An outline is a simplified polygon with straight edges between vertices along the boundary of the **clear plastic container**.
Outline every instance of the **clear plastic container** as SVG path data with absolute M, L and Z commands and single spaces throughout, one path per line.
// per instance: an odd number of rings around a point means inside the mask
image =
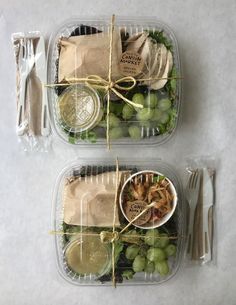
M 56 260 L 59 272 L 64 279 L 73 284 L 78 285 L 112 285 L 111 250 L 108 258 L 110 266 L 107 261 L 107 253 L 103 246 L 111 248 L 111 243 L 101 243 L 101 231 L 112 232 L 114 201 L 117 179 L 115 161 L 105 159 L 103 160 L 79 160 L 69 165 L 62 171 L 57 180 L 54 192 L 53 204 L 52 223 L 55 239 Z M 181 182 L 172 167 L 160 160 L 151 159 L 147 161 L 141 161 L 119 160 L 119 172 L 122 177 L 119 181 L 119 185 L 117 194 L 115 230 L 119 232 L 129 223 L 123 216 L 118 202 L 123 184 L 131 175 L 140 171 L 157 171 L 172 182 L 177 195 L 177 202 L 174 213 L 168 221 L 153 232 L 149 229 L 141 229 L 133 224 L 122 233 L 119 240 L 114 243 L 117 254 L 115 268 L 116 285 L 157 284 L 164 283 L 175 275 L 180 266 L 184 255 L 185 243 L 186 217 L 185 204 Z M 77 257 L 67 257 L 67 250 L 71 243 L 78 246 Z M 145 265 L 141 271 L 136 270 L 141 265 L 133 262 L 138 254 L 145 258 Z M 158 249 L 156 254 L 151 253 L 153 248 Z M 84 249 L 81 249 L 81 241 L 84 242 Z M 86 273 L 86 263 L 90 267 Z M 131 252 L 134 246 L 135 253 Z M 93 203 L 97 203 L 94 209 Z M 132 249 L 127 250 L 130 245 Z M 150 234 L 148 239 L 146 234 Z M 73 262 L 68 265 L 68 261 Z M 100 242 L 100 246 L 96 244 Z
M 139 72 L 131 70 L 131 74 L 137 81 L 136 86 L 130 91 L 120 91 L 126 98 L 142 104 L 146 110 L 139 110 L 133 107 L 129 108 L 127 103 L 112 93 L 110 108 L 111 117 L 110 122 L 110 138 L 113 145 L 159 145 L 168 140 L 176 130 L 180 111 L 181 99 L 181 72 L 178 48 L 176 39 L 169 27 L 153 18 L 143 19 L 115 17 L 115 32 L 119 33 L 122 47 L 122 51 L 114 49 L 113 53 L 117 54 L 115 59 L 118 63 L 120 77 L 114 76 L 115 79 L 130 75 L 120 64 L 120 56 L 129 51 L 135 56 L 139 53 L 142 63 Z M 48 51 L 48 84 L 56 84 L 61 81 L 61 77 L 67 75 L 62 73 L 63 59 L 65 63 L 65 52 L 61 56 L 61 39 L 68 41 L 76 37 L 89 36 L 93 38 L 91 49 L 96 45 L 96 39 L 101 43 L 101 35 L 107 38 L 110 27 L 110 17 L 78 18 L 63 23 L 51 36 Z M 54 131 L 63 141 L 77 145 L 106 145 L 106 95 L 104 91 L 99 92 L 104 112 L 102 119 L 91 129 L 81 133 L 75 133 L 71 130 L 63 128 L 63 124 L 58 117 L 58 104 L 59 96 L 65 87 L 48 88 L 48 95 L 51 123 Z M 88 76 L 102 69 L 88 69 L 90 73 L 86 73 L 82 58 L 79 67 L 74 67 L 74 71 L 80 68 L 80 73 L 70 71 L 70 76 L 80 77 Z M 150 85 L 150 81 L 138 81 L 138 79 L 151 78 L 170 77 L 165 85 L 159 89 L 155 89 L 163 84 Z M 104 52 L 108 53 L 101 65 L 108 65 L 109 57 L 109 44 L 104 46 Z M 144 38 L 147 32 L 149 33 L 144 43 L 134 44 L 135 37 Z M 96 58 L 95 63 L 99 63 L 100 57 L 91 57 Z M 107 78 L 103 70 L 102 78 Z M 93 64 L 90 59 L 89 67 Z M 81 53 L 76 53 L 78 57 Z M 75 58 L 75 62 L 80 61 Z M 74 58 L 74 56 L 67 57 Z

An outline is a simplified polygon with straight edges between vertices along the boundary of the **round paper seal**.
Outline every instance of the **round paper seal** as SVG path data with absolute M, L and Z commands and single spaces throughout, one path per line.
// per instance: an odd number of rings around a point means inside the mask
M 135 76 L 139 74 L 140 74 L 143 69 L 144 65 L 144 62 L 142 58 L 139 53 L 135 52 L 127 51 L 122 54 L 119 64 L 120 71 L 122 75 L 127 76 Z
M 86 86 L 71 86 L 66 89 L 62 94 L 59 99 L 58 108 L 59 112 L 59 116 L 61 120 L 68 130 L 75 132 L 80 132 L 88 129 L 95 124 L 99 114 L 100 108 L 100 101 L 95 91 Z
M 127 217 L 130 221 L 132 220 L 138 215 L 146 208 L 147 204 L 146 202 L 138 200 L 132 202 L 128 201 L 126 204 L 125 212 Z M 134 224 L 138 225 L 142 225 L 148 222 L 151 216 L 151 209 L 149 209 L 135 221 Z

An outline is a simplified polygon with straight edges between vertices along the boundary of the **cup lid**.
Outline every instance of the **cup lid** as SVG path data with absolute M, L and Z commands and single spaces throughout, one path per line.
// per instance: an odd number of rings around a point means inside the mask
M 97 276 L 102 276 L 110 270 L 111 266 L 111 252 L 108 244 L 102 243 L 99 236 L 87 236 L 85 232 L 85 236 L 81 236 L 76 238 L 69 243 L 66 247 L 64 251 L 64 258 L 66 263 L 71 270 L 77 274 L 82 276 L 86 275 Z
M 69 132 L 81 132 L 93 127 L 97 121 L 99 117 L 100 111 L 100 100 L 99 96 L 96 91 L 92 88 L 88 86 L 84 85 L 72 85 L 63 92 L 59 98 L 58 105 L 58 115 L 60 123 L 62 124 L 64 129 Z

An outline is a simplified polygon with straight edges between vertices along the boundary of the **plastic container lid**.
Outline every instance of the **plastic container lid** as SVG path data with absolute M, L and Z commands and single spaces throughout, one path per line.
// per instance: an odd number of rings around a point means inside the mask
M 66 167 L 58 177 L 54 193 L 52 222 L 54 231 L 59 232 L 55 235 L 56 257 L 59 272 L 65 280 L 77 285 L 112 285 L 112 270 L 111 265 L 101 266 L 96 274 L 89 269 L 80 273 L 75 271 L 65 258 L 65 251 L 75 240 L 84 239 L 89 243 L 89 238 L 94 238 L 104 240 L 102 245 L 111 249 L 110 240 L 106 237 L 102 239 L 101 235 L 105 236 L 111 234 L 114 214 L 114 202 L 117 178 L 114 164 L 114 160 L 104 160 L 83 160 L 77 161 Z M 124 232 L 119 234 L 119 239 L 115 241 L 115 273 L 116 283 L 125 285 L 148 284 L 158 284 L 163 283 L 174 276 L 180 266 L 184 254 L 185 234 L 185 205 L 181 183 L 173 168 L 160 160 L 152 159 L 144 162 L 140 161 L 120 160 L 119 170 L 120 174 L 118 193 L 118 198 L 123 185 L 130 175 L 140 171 L 156 171 L 160 172 L 173 182 L 178 198 L 178 202 L 174 213 L 165 224 L 157 229 L 140 229 L 132 225 Z M 129 223 L 123 216 L 117 202 L 115 229 L 118 233 Z M 100 261 L 100 253 L 91 251 L 92 245 L 84 254 L 83 263 L 89 260 Z
M 136 87 L 130 91 L 120 91 L 125 97 L 131 100 L 135 100 L 144 105 L 144 110 L 131 109 L 128 104 L 112 93 L 112 99 L 110 103 L 110 139 L 113 145 L 158 145 L 163 143 L 169 139 L 174 133 L 176 129 L 180 113 L 181 97 L 181 81 L 177 78 L 181 76 L 180 62 L 178 48 L 176 39 L 172 31 L 169 27 L 153 18 L 147 18 L 131 19 L 116 17 L 115 24 L 115 31 L 120 32 L 122 48 L 122 52 L 120 62 L 127 61 L 129 50 L 134 44 L 132 40 L 140 35 L 145 37 L 148 32 L 148 40 L 144 47 L 138 43 L 133 53 L 136 57 L 133 59 L 141 61 L 145 59 L 145 65 L 141 65 L 145 72 L 133 77 L 140 78 L 160 75 L 167 71 L 167 66 L 171 67 L 173 62 L 173 66 L 167 75 L 173 79 L 167 80 L 166 84 L 162 87 L 149 85 L 143 81 L 138 81 Z M 104 18 L 95 17 L 83 18 L 70 19 L 57 28 L 50 38 L 48 57 L 48 83 L 58 83 L 60 48 L 60 43 L 61 39 L 69 39 L 86 35 L 95 40 L 102 35 L 107 35 L 110 28 L 110 17 Z M 66 130 L 58 118 L 57 112 L 58 106 L 58 96 L 60 96 L 62 90 L 58 86 L 57 90 L 52 89 L 48 89 L 48 97 L 51 123 L 54 131 L 64 142 L 79 145 L 91 145 L 90 141 L 92 140 L 94 146 L 99 145 L 106 146 L 106 97 L 104 96 L 101 102 L 101 106 L 105 109 L 101 122 L 93 126 L 90 130 L 92 133 L 92 139 L 89 134 L 85 136 L 70 130 Z M 122 68 L 121 76 L 127 75 L 127 71 Z M 104 52 L 109 49 L 109 45 L 104 47 Z M 100 63 L 100 59 L 95 56 L 96 62 Z M 134 94 L 141 94 L 141 98 L 136 96 Z M 163 68 L 159 63 L 163 62 Z M 153 47 L 148 51 L 150 45 Z M 165 59 L 168 58 L 167 53 L 169 54 L 169 60 Z M 110 57 L 107 56 L 107 63 Z M 90 50 L 94 53 L 94 48 Z M 75 72 L 77 67 L 73 67 Z M 155 94 L 154 98 L 150 95 Z

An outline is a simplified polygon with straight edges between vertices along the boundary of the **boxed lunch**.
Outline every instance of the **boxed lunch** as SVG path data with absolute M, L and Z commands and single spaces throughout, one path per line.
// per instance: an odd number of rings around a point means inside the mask
M 115 166 L 113 162 L 87 160 L 69 165 L 59 176 L 54 192 L 52 221 L 53 225 L 52 232 L 54 234 L 57 258 L 57 263 L 60 274 L 68 281 L 76 285 L 123 284 L 140 284 L 161 283 L 171 278 L 177 271 L 183 258 L 186 238 L 186 209 L 181 182 L 172 167 L 160 161 L 154 160 L 142 162 L 123 161 Z
M 167 140 L 175 131 L 179 115 L 181 100 L 180 63 L 177 43 L 173 32 L 165 25 L 155 20 L 114 18 L 106 18 L 73 19 L 61 25 L 51 36 L 48 53 L 48 87 L 48 99 L 52 128 L 59 137 L 66 142 L 81 145 L 88 143 L 128 145 L 135 144 L 160 144 Z

